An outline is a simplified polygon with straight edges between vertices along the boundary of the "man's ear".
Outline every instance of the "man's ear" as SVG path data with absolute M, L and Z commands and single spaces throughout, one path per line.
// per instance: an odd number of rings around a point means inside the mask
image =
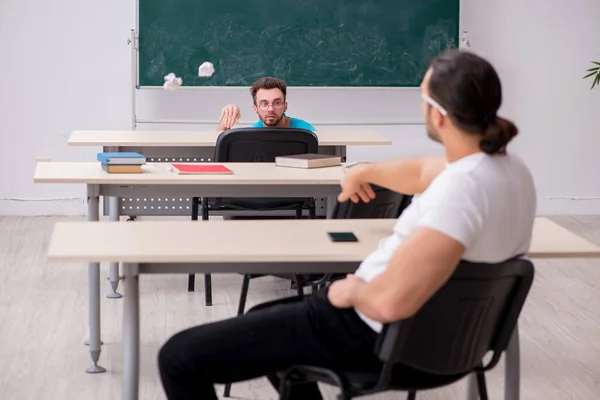
M 434 107 L 433 106 L 431 111 L 433 114 L 432 118 L 433 116 L 434 125 L 436 128 L 445 126 L 446 122 L 446 117 L 438 110 Z
M 253 105 L 253 110 L 258 116 L 259 112 L 258 114 L 258 109 L 256 105 Z
M 288 108 L 288 103 L 286 102 L 288 101 L 284 102 L 284 112 L 286 112 Z

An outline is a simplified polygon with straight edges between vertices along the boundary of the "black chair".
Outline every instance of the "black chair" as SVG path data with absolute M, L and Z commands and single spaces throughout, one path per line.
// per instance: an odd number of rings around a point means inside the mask
M 348 201 L 341 203 L 337 200 L 332 215 L 332 219 L 361 219 L 384 218 L 397 218 L 403 210 L 402 207 L 407 205 L 405 201 L 409 196 L 389 190 L 383 187 L 373 186 L 376 195 L 375 198 L 368 203 L 361 202 L 355 203 Z M 303 287 L 311 286 L 313 291 L 328 283 L 336 279 L 342 278 L 346 274 L 271 274 L 267 275 L 253 274 L 245 274 L 242 285 L 238 307 L 238 316 L 244 313 L 249 285 L 251 279 L 265 276 L 274 276 L 292 281 L 294 289 L 297 289 L 298 296 L 303 296 L 304 292 Z
M 417 391 L 436 388 L 456 382 L 471 373 L 475 373 L 480 398 L 486 400 L 487 396 L 484 372 L 494 368 L 508 345 L 517 324 L 519 316 L 533 281 L 534 268 L 530 260 L 515 258 L 499 264 L 489 264 L 462 262 L 447 283 L 411 318 L 385 325 L 374 350 L 383 364 L 381 371 L 374 372 L 352 371 L 337 371 L 311 366 L 296 366 L 281 373 L 280 399 L 288 399 L 291 385 L 311 381 L 324 382 L 338 386 L 343 391 L 338 398 L 344 400 L 360 396 L 391 390 L 409 391 L 408 399 L 415 399 Z M 412 381 L 407 381 L 401 372 L 411 369 Z M 484 364 L 483 358 L 491 351 L 491 360 Z
M 315 133 L 308 130 L 292 128 L 238 128 L 225 131 L 218 136 L 215 146 L 214 162 L 274 162 L 277 156 L 291 155 L 318 152 L 318 139 Z M 310 219 L 314 219 L 316 214 L 314 198 L 219 198 L 193 197 L 192 202 L 192 220 L 197 220 L 201 209 L 202 220 L 208 220 L 210 210 L 219 210 L 268 211 L 285 210 L 296 210 L 296 219 L 301 219 L 303 210 L 308 210 Z M 212 287 L 210 274 L 205 274 L 205 289 L 206 305 L 212 305 Z M 188 274 L 188 291 L 194 291 L 195 285 L 195 274 Z
M 351 201 L 342 202 L 336 201 L 331 219 L 373 219 L 398 218 L 401 214 L 410 204 L 412 196 L 407 195 L 400 193 L 375 185 L 371 185 L 375 193 L 375 198 L 368 203 L 362 202 L 355 203 Z M 311 286 L 313 291 L 337 279 L 345 277 L 345 274 L 300 274 L 295 277 L 293 281 L 298 282 L 304 286 Z
M 375 193 L 375 198 L 368 203 L 362 202 L 355 203 L 351 201 L 342 202 L 336 201 L 333 212 L 332 219 L 361 219 L 384 218 L 398 218 L 403 211 L 410 203 L 411 196 L 403 194 L 375 185 L 370 185 Z
M 332 215 L 332 219 L 357 219 L 380 218 L 397 218 L 408 204 L 405 199 L 409 196 L 389 190 L 385 188 L 377 186 L 372 186 L 376 194 L 375 198 L 368 203 L 361 202 L 355 203 L 348 201 L 341 203 L 337 200 Z M 237 315 L 240 316 L 244 313 L 250 281 L 255 278 L 266 276 L 273 276 L 292 281 L 294 287 L 297 291 L 298 296 L 301 297 L 305 294 L 303 288 L 310 286 L 313 291 L 338 279 L 345 277 L 345 274 L 271 274 L 267 275 L 251 274 L 244 274 L 239 302 Z M 226 384 L 224 393 L 224 397 L 228 397 L 230 393 L 230 384 Z

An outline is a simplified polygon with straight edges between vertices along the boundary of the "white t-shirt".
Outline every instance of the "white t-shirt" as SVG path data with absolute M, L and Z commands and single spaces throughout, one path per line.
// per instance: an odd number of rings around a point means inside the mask
M 480 152 L 447 164 L 445 168 L 422 194 L 415 195 L 411 204 L 400 216 L 391 235 L 381 241 L 377 249 L 363 261 L 355 274 L 368 282 L 383 272 L 392 256 L 404 239 L 417 227 L 427 227 L 441 232 L 462 243 L 466 249 L 462 259 L 467 261 L 493 263 L 500 262 L 520 254 L 527 253 L 531 242 L 532 230 L 536 212 L 536 192 L 532 177 L 528 169 L 521 159 L 513 155 L 490 155 Z M 381 331 L 382 324 L 367 317 L 356 309 L 360 317 L 377 332 Z

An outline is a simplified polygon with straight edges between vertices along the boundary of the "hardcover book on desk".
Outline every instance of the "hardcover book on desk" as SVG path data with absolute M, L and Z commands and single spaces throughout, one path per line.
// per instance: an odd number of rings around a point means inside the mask
M 227 174 L 234 174 L 230 169 L 223 165 L 215 164 L 170 164 L 173 171 L 179 174 L 193 174 L 197 175 L 210 174 L 216 174 L 220 175 Z
M 104 164 L 111 165 L 141 165 L 146 163 L 146 157 L 140 153 L 132 152 L 105 152 L 97 154 L 97 160 Z
M 142 173 L 142 165 L 146 163 L 146 157 L 141 154 L 133 152 L 104 152 L 97 154 L 97 160 L 101 162 L 101 165 L 104 170 L 109 173 Z
M 283 167 L 302 168 L 317 168 L 335 166 L 341 165 L 341 156 L 336 156 L 321 154 L 308 154 L 302 154 L 276 157 L 275 161 L 277 166 Z

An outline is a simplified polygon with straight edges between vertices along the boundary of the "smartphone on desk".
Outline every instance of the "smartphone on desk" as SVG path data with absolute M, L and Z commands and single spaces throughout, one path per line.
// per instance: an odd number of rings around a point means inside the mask
M 358 240 L 356 236 L 351 232 L 328 232 L 328 234 L 330 238 L 333 242 L 357 242 Z

